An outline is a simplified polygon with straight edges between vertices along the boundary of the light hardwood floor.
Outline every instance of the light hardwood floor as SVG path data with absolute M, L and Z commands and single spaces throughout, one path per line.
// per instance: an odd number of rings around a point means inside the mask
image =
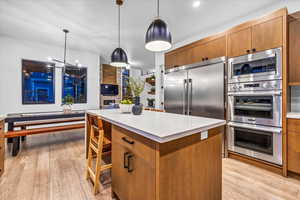
M 68 131 L 61 133 L 29 136 L 24 144 L 20 154 L 16 157 L 12 157 L 7 154 L 5 172 L 3 176 L 0 180 L 0 200 L 45 200 L 49 199 L 54 200 L 91 200 L 96 199 L 107 200 L 111 200 L 110 175 L 109 171 L 101 177 L 102 182 L 101 191 L 97 196 L 93 196 L 91 183 L 85 180 L 85 168 L 86 164 L 84 148 L 84 135 L 83 131 Z M 230 159 L 223 159 L 223 200 L 300 200 L 300 181 L 290 178 L 285 178 L 279 175 Z

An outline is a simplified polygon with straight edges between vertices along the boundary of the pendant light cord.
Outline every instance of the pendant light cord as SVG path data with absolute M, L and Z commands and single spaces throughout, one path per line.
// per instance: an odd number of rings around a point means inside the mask
M 118 46 L 120 49 L 120 19 L 121 21 L 120 14 L 120 5 L 118 5 Z
M 67 33 L 65 30 L 65 37 L 64 50 L 64 64 L 66 64 L 66 52 L 67 38 Z
M 160 15 L 159 10 L 160 12 L 160 7 L 159 0 L 157 0 L 157 18 L 161 17 L 158 15 Z

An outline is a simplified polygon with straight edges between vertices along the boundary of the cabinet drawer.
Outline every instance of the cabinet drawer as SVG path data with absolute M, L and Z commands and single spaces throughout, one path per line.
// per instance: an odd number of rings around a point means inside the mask
M 125 147 L 133 153 L 141 157 L 147 162 L 152 165 L 155 165 L 155 159 L 156 153 L 155 155 L 156 150 L 156 146 L 154 142 L 144 137 L 128 131 L 119 127 L 115 126 L 113 126 L 112 131 L 112 140 L 113 142 Z

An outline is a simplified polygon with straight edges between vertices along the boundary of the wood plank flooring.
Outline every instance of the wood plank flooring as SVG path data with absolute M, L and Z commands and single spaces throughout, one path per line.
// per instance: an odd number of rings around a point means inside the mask
M 92 200 L 96 199 L 107 200 L 111 200 L 110 175 L 109 171 L 101 177 L 101 192 L 97 196 L 93 196 L 91 183 L 85 179 L 85 170 L 86 164 L 84 148 L 84 135 L 83 130 L 77 130 L 58 133 L 31 136 L 27 137 L 27 141 L 22 144 L 23 148 L 17 157 L 12 157 L 7 154 L 4 174 L 0 180 L 0 200 Z M 300 200 L 300 181 L 290 178 L 285 178 L 281 176 L 232 159 L 223 159 L 223 200 Z

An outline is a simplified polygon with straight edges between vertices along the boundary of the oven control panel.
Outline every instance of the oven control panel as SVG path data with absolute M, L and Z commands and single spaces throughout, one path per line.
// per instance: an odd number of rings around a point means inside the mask
M 273 90 L 281 90 L 282 88 L 282 81 L 280 80 L 274 80 L 272 81 L 265 81 L 253 82 L 237 83 L 233 83 L 228 85 L 228 90 L 229 92 L 246 91 L 256 91 Z

